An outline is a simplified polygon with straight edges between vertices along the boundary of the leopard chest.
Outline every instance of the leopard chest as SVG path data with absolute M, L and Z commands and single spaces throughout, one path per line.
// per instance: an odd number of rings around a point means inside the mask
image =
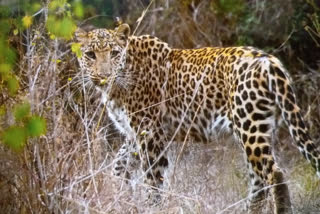
M 120 105 L 116 102 L 112 100 L 108 100 L 106 104 L 108 115 L 110 119 L 111 119 L 115 126 L 119 131 L 121 133 L 125 135 L 128 141 L 129 140 L 135 140 L 136 135 L 133 129 L 130 125 L 130 118 L 128 112 L 124 107 Z

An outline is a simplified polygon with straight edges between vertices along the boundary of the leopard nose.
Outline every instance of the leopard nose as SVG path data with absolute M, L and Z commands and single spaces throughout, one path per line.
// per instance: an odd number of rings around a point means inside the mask
M 101 77 L 107 76 L 108 74 L 109 72 L 110 74 L 110 70 L 109 66 L 106 65 L 108 64 L 103 63 L 102 62 L 98 68 L 97 66 L 96 72 L 95 74 L 100 76 Z

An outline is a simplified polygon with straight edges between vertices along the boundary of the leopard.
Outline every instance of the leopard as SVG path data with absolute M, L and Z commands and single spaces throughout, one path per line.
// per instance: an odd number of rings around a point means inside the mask
M 141 168 L 144 172 L 144 183 L 156 190 L 163 187 L 164 171 L 169 167 L 167 148 L 170 143 L 184 141 L 209 143 L 214 140 L 217 133 L 223 131 L 231 134 L 243 152 L 250 184 L 248 202 L 248 213 L 261 213 L 265 205 L 263 201 L 266 197 L 266 189 L 271 189 L 274 213 L 280 214 L 293 212 L 288 186 L 285 181 L 283 171 L 276 162 L 274 153 L 273 134 L 279 121 L 284 121 L 294 144 L 309 163 L 314 167 L 316 173 L 320 178 L 320 151 L 310 136 L 308 128 L 297 103 L 291 78 L 287 70 L 278 58 L 259 49 L 249 46 L 219 47 L 206 47 L 191 49 L 171 48 L 169 44 L 151 35 L 132 36 L 129 24 L 123 23 L 112 29 L 102 28 L 86 31 L 79 27 L 75 33 L 75 39 L 80 45 L 82 55 L 78 57 L 78 63 L 81 71 L 87 76 L 86 80 L 91 82 L 98 89 L 103 92 L 103 99 L 109 116 L 118 131 L 125 136 L 125 141 L 120 149 L 114 165 L 114 175 L 119 176 L 127 173 L 125 165 L 130 157 L 126 152 L 133 144 L 139 153 Z

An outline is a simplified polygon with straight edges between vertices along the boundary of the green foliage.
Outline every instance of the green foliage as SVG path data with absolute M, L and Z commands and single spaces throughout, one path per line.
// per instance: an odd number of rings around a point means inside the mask
M 0 79 L 5 82 L 6 80 L 7 82 L 10 77 L 10 74 L 12 66 L 11 64 L 5 62 L 0 59 Z M 0 58 L 2 58 L 3 54 L 0 53 Z M 1 48 L 0 46 L 0 50 L 2 50 Z M 5 50 L 4 51 L 5 53 Z
M 72 38 L 77 27 L 72 16 L 73 13 L 77 18 L 82 18 L 83 14 L 83 8 L 81 3 L 82 2 L 77 0 L 73 2 L 73 3 L 72 7 L 67 1 L 68 0 L 54 0 L 50 2 L 49 7 L 49 14 L 48 19 L 46 23 L 47 31 L 51 34 L 51 38 L 59 37 L 68 40 L 72 39 Z
M 16 122 L 17 121 L 22 121 L 22 120 L 30 115 L 30 104 L 28 103 L 22 103 L 24 104 L 17 105 L 14 110 L 14 114 Z
M 22 11 L 25 15 L 32 15 L 41 9 L 42 5 L 41 6 L 41 1 L 37 0 L 25 0 L 23 1 L 19 1 L 18 5 L 19 9 L 20 7 Z
M 1 68 L 0 72 L 8 72 L 13 68 L 11 67 L 15 62 L 16 58 L 16 54 L 14 49 L 11 47 L 9 45 L 7 41 L 8 41 L 8 37 L 3 35 L 1 36 L 0 37 L 0 51 L 1 49 L 0 58 L 0 62 Z M 0 28 L 3 29 L 5 28 Z
M 113 26 L 114 22 L 113 18 L 116 16 L 120 16 L 123 18 L 127 17 L 128 13 L 132 14 L 133 13 L 139 13 L 139 15 L 141 15 L 139 10 L 135 10 L 127 11 L 126 7 L 127 8 L 128 4 L 125 2 L 127 1 L 119 0 L 82 0 L 83 7 L 85 7 L 85 10 L 83 16 L 85 18 L 92 17 L 96 15 L 94 19 L 87 20 L 86 23 L 89 23 L 97 27 L 101 27 L 104 28 L 108 27 Z M 146 4 L 147 7 L 148 1 L 144 1 L 140 3 L 142 4 Z M 192 1 L 190 0 L 179 0 L 179 4 L 182 1 Z M 96 16 L 97 15 L 98 14 L 99 16 Z
M 12 126 L 4 131 L 1 135 L 0 138 L 3 142 L 6 145 L 10 148 L 15 151 L 21 151 L 25 145 L 27 137 L 25 130 L 25 128 L 17 126 Z
M 22 19 L 22 25 L 26 28 L 28 28 L 32 25 L 33 19 L 32 17 L 27 15 L 28 16 L 24 16 Z
M 49 16 L 46 24 L 47 28 L 47 29 L 50 33 L 56 37 L 60 37 L 68 40 L 72 38 L 75 30 L 76 30 L 76 26 L 73 21 L 70 17 L 66 17 L 60 18 L 53 15 Z
M 8 42 L 8 35 L 11 29 L 11 26 L 12 20 L 10 19 L 8 11 L 10 11 L 8 7 L 2 6 L 0 6 L 1 17 L 0 22 L 0 77 L 0 84 L 4 84 L 11 94 L 15 94 L 18 90 L 19 86 L 16 76 L 13 74 L 11 70 L 12 70 L 16 59 L 16 54 L 14 49 L 10 47 L 10 46 Z
M 239 35 L 237 35 L 237 37 L 236 44 L 242 46 L 249 46 L 247 45 L 256 46 L 255 41 L 253 37 L 255 26 L 259 26 L 259 21 L 255 13 L 253 12 L 252 12 L 251 8 L 246 8 L 244 13 L 242 17 L 239 20 L 239 25 L 238 29 Z
M 7 87 L 9 91 L 10 94 L 12 95 L 16 94 L 19 88 L 19 83 L 15 75 L 12 75 L 7 81 Z
M 48 19 L 46 25 L 48 32 L 56 37 L 60 37 L 68 40 L 71 39 L 76 28 L 76 26 L 71 18 L 70 5 L 71 4 L 68 4 L 66 0 L 54 0 L 50 2 L 49 7 L 49 14 Z
M 77 0 L 73 3 L 72 7 L 73 5 L 73 10 L 74 16 L 78 18 L 82 18 L 84 14 L 84 9 L 81 1 Z
M 81 48 L 81 44 L 79 43 L 72 43 L 71 45 L 71 49 L 73 53 L 75 53 L 78 58 L 80 58 L 82 55 Z
M 15 49 L 11 47 L 9 42 L 12 35 L 16 36 L 26 30 L 32 27 L 36 20 L 35 15 L 42 7 L 42 2 L 38 0 L 18 1 L 19 14 L 12 18 L 10 11 L 17 6 L 13 5 L 9 6 L 0 6 L 0 90 L 6 89 L 7 93 L 13 96 L 19 91 L 19 79 L 14 73 L 15 66 L 17 57 Z M 16 123 L 6 128 L 0 127 L 0 141 L 2 142 L 14 151 L 19 151 L 23 149 L 29 138 L 38 137 L 46 133 L 46 120 L 40 117 L 32 115 L 31 111 L 31 107 L 29 103 L 25 102 L 14 107 L 12 112 Z M 46 24 L 46 28 L 51 38 L 60 38 L 68 40 L 72 38 L 76 27 L 73 15 L 77 18 L 82 18 L 84 12 L 81 0 L 74 0 L 71 5 L 67 0 L 51 0 L 48 6 L 48 18 Z M 78 57 L 81 56 L 80 46 L 75 43 L 72 47 L 72 51 L 76 53 Z M 0 113 L 0 117 L 8 113 L 5 104 L 1 104 Z
M 6 145 L 10 148 L 15 151 L 19 151 L 23 149 L 29 137 L 38 137 L 46 133 L 46 120 L 38 116 L 31 115 L 30 107 L 30 103 L 24 102 L 26 103 L 19 104 L 15 106 L 13 112 L 15 119 L 15 124 L 5 129 L 0 135 L 0 140 Z M 3 106 L 2 110 L 4 115 L 6 110 Z
M 248 10 L 248 3 L 243 0 L 218 0 L 216 1 L 212 1 L 210 8 L 219 20 L 216 22 L 221 23 L 230 29 L 232 29 L 233 35 L 231 38 L 220 38 L 226 44 L 233 44 L 235 40 L 239 40 L 240 45 L 244 44 L 248 45 L 248 37 L 242 35 L 244 34 L 237 35 L 238 33 L 244 26 L 249 26 L 256 21 L 250 10 Z M 249 28 L 245 27 L 245 31 Z M 245 22 L 244 24 L 241 22 Z
M 33 116 L 27 121 L 25 125 L 27 132 L 28 136 L 33 137 L 38 137 L 46 133 L 46 123 L 44 119 L 40 117 L 36 116 Z

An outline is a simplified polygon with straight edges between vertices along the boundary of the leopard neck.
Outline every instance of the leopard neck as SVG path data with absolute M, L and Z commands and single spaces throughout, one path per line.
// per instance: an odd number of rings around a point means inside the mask
M 146 78 L 146 76 L 150 75 L 154 72 L 157 77 L 159 73 L 165 73 L 166 66 L 165 66 L 169 59 L 170 54 L 172 51 L 168 44 L 155 37 L 147 35 L 141 36 L 131 36 L 128 40 L 128 44 L 126 52 L 126 65 L 124 69 L 118 74 L 113 87 L 111 95 L 113 99 L 117 99 L 120 97 L 129 97 L 136 87 L 140 87 L 146 83 L 141 80 Z

